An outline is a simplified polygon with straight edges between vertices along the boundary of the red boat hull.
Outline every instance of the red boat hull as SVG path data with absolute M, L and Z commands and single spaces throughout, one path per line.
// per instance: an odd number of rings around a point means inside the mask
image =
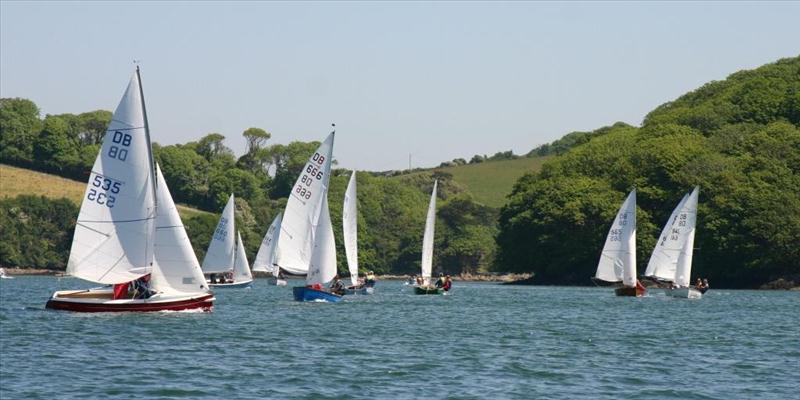
M 197 309 L 201 309 L 204 311 L 211 311 L 213 307 L 213 294 L 208 294 L 203 296 L 183 300 L 169 301 L 149 302 L 145 301 L 133 303 L 94 303 L 64 300 L 60 299 L 51 299 L 46 303 L 46 308 L 51 309 L 78 312 L 145 312 L 168 311 L 177 311 Z
M 615 295 L 620 296 L 641 297 L 645 295 L 646 291 L 645 287 L 620 287 L 615 289 Z

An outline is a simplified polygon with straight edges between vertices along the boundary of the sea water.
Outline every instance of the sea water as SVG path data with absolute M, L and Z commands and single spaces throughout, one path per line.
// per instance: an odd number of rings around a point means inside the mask
M 539 287 L 457 282 L 448 296 L 418 296 L 400 282 L 379 282 L 373 296 L 347 296 L 340 304 L 293 302 L 290 288 L 302 281 L 289 281 L 289 287 L 268 286 L 266 280 L 256 280 L 251 289 L 218 290 L 213 313 L 166 312 L 162 313 L 85 314 L 45 310 L 44 304 L 54 290 L 91 287 L 81 280 L 46 277 L 21 277 L 0 281 L 0 399 L 112 398 L 129 399 L 223 399 L 246 398 L 304 399 L 433 399 L 634 398 L 661 399 L 791 399 L 800 394 L 800 292 L 711 290 L 700 300 L 671 299 L 654 290 L 645 298 L 620 298 L 606 288 Z

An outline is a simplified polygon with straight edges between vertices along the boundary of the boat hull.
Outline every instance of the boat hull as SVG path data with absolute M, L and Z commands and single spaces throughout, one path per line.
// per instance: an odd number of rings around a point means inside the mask
M 344 294 L 345 295 L 370 295 L 374 294 L 374 287 L 361 287 L 363 288 L 353 289 L 348 289 L 350 288 L 345 289 Z
M 167 311 L 178 311 L 199 309 L 203 311 L 212 311 L 215 299 L 212 293 L 206 293 L 193 295 L 169 296 L 157 294 L 147 299 L 112 299 L 113 293 L 109 290 L 79 290 L 75 291 L 57 291 L 46 304 L 47 309 L 81 312 L 144 312 Z
M 221 289 L 228 288 L 233 289 L 240 288 L 244 288 L 248 287 L 252 284 L 252 280 L 248 280 L 248 281 L 237 282 L 231 283 L 222 283 L 224 284 L 217 283 L 211 284 L 213 283 L 209 283 L 209 286 L 216 289 Z
M 440 295 L 444 294 L 444 290 L 442 288 L 428 287 L 414 287 L 414 293 L 418 295 Z
M 641 297 L 645 295 L 646 291 L 643 287 L 632 287 L 622 286 L 624 287 L 619 287 L 614 290 L 616 296 L 637 297 Z
M 279 279 L 271 278 L 269 279 L 268 280 L 268 285 L 277 286 L 285 286 L 287 285 L 287 281 L 283 279 Z
M 342 296 L 332 293 L 326 291 L 318 290 L 306 287 L 293 287 L 293 296 L 296 301 L 312 302 L 316 301 L 331 302 L 338 302 L 342 300 Z
M 666 288 L 664 293 L 668 296 L 676 298 L 696 299 L 700 299 L 702 297 L 702 293 L 696 289 L 691 287 L 683 287 L 681 288 Z

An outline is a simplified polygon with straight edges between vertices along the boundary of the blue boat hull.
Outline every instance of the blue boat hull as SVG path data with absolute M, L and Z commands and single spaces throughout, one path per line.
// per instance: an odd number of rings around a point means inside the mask
M 314 289 L 306 287 L 293 287 L 293 296 L 296 301 L 315 301 L 334 302 L 338 302 L 342 300 L 342 296 L 338 295 L 328 292 Z

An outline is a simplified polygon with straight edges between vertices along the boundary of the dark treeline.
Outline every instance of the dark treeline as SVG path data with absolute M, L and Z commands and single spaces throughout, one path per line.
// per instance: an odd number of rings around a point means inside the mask
M 540 172 L 524 176 L 516 185 L 508 203 L 500 212 L 497 263 L 504 269 L 536 272 L 536 282 L 548 284 L 586 284 L 588 277 L 593 276 L 609 224 L 627 193 L 633 186 L 638 190 L 637 259 L 639 273 L 643 273 L 662 226 L 681 197 L 695 185 L 701 187 L 693 275 L 708 277 L 720 287 L 755 287 L 779 277 L 800 282 L 800 111 L 800 58 L 791 58 L 750 71 L 737 72 L 724 81 L 710 83 L 654 110 L 645 119 L 640 128 L 619 124 L 590 133 L 576 133 L 550 145 L 547 151 L 578 143 L 571 150 L 544 165 Z

